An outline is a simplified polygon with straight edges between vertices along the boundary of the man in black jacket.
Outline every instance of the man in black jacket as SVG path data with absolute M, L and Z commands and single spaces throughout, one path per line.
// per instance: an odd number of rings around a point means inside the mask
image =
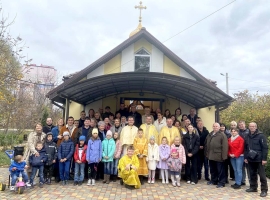
M 207 158 L 205 157 L 204 152 L 205 141 L 207 136 L 209 133 L 209 131 L 204 126 L 203 121 L 199 120 L 197 124 L 197 130 L 200 137 L 200 146 L 198 156 L 198 180 L 200 180 L 202 175 L 202 168 L 204 165 L 205 180 L 210 181 L 209 176 L 209 162 Z
M 249 129 L 246 128 L 246 126 L 245 121 L 242 121 L 242 120 L 238 122 L 239 134 L 244 140 L 245 140 L 245 139 L 249 133 Z M 246 170 L 247 172 L 248 178 L 250 181 L 250 176 L 249 171 L 248 164 L 244 162 L 243 164 L 242 173 L 242 178 L 241 185 L 246 185 Z
M 52 118 L 48 117 L 46 120 L 46 126 L 43 127 L 43 132 L 47 134 L 48 132 L 52 132 L 51 131 L 55 126 L 53 124 Z
M 195 108 L 191 108 L 190 110 L 190 114 L 188 116 L 188 120 L 189 118 L 191 123 L 196 129 L 197 127 L 197 122 L 196 121 L 198 117 L 196 113 L 196 109 Z
M 262 197 L 266 197 L 267 195 L 268 188 L 265 170 L 264 166 L 267 162 L 268 150 L 267 140 L 265 136 L 262 132 L 258 131 L 256 123 L 253 122 L 249 124 L 249 133 L 245 139 L 245 149 L 244 153 L 245 163 L 249 163 L 248 164 L 250 175 L 250 188 L 245 191 L 248 192 L 257 192 L 258 184 L 258 179 L 257 175 L 259 174 L 261 183 L 261 192 L 260 196 Z
M 131 105 L 131 113 L 130 111 L 129 116 L 132 116 L 134 119 L 135 120 L 134 125 L 138 128 L 141 126 L 142 122 L 142 118 L 141 114 L 136 111 L 136 105 Z

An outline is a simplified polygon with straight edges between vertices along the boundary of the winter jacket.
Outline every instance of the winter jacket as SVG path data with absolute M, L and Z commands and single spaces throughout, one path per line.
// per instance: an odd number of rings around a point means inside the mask
M 182 164 L 179 158 L 174 158 L 170 157 L 167 161 L 167 164 L 170 171 L 179 172 L 181 170 L 182 166 Z
M 43 127 L 43 131 L 46 135 L 49 131 L 50 133 L 52 130 L 55 126 L 53 125 L 49 126 L 47 125 Z
M 10 167 L 9 166 L 9 171 L 14 173 L 18 174 L 23 171 L 24 171 L 25 165 L 26 167 L 26 162 L 24 161 L 20 162 L 22 163 L 15 162 L 17 161 L 12 161 Z M 12 167 L 13 168 L 16 167 L 16 170 L 14 171 L 12 171 Z
M 52 132 L 53 136 L 53 143 L 54 141 L 57 145 L 58 138 L 57 138 L 59 134 L 59 130 L 60 131 L 58 127 L 59 126 L 57 126 L 53 128 L 51 132 Z
M 187 116 L 191 123 L 196 129 L 197 127 L 197 122 L 196 121 L 198 117 L 196 113 L 195 116 L 192 118 L 190 115 L 190 114 Z
M 78 140 L 81 135 L 84 135 L 86 139 L 85 142 L 86 140 L 85 144 L 87 144 L 89 139 L 90 139 L 92 135 L 92 131 L 93 129 L 94 128 L 90 127 L 87 129 L 86 130 L 84 126 L 83 126 L 78 129 L 77 142 L 80 142 Z M 82 133 L 84 133 L 87 132 L 87 134 L 86 135 Z
M 78 143 L 75 148 L 74 157 L 74 161 L 76 162 L 78 160 L 82 162 L 82 163 L 86 163 L 86 159 L 87 145 L 83 145 L 82 148 Z M 80 157 L 80 151 L 82 151 L 81 154 L 81 160 Z
M 119 127 L 115 127 L 115 125 L 110 128 L 111 132 L 114 134 L 116 131 L 118 134 L 119 139 L 120 137 L 120 133 L 121 135 L 122 127 L 120 123 Z
M 216 161 L 218 162 L 222 162 L 228 158 L 228 140 L 225 134 L 220 132 L 215 133 L 214 136 L 212 131 L 207 137 L 205 143 L 205 156 L 210 160 Z
M 103 159 L 102 157 L 102 162 L 111 162 L 113 161 L 113 157 L 116 147 L 116 146 L 115 142 L 113 138 L 109 139 L 105 138 L 102 142 L 102 149 L 103 151 L 102 155 Z M 107 159 L 105 159 L 105 156 L 110 157 Z
M 57 156 L 57 147 L 55 143 L 54 143 L 52 139 L 52 141 L 48 141 L 47 139 L 47 135 L 46 137 L 45 147 L 47 158 L 48 158 L 46 164 L 46 165 L 50 165 L 53 164 L 53 160 L 55 160 L 56 162 Z
M 70 136 L 70 138 L 73 142 L 75 147 L 76 143 L 77 145 L 78 137 L 78 128 L 74 125 L 71 131 L 69 131 L 68 125 L 64 126 L 63 126 L 60 131 L 59 134 L 59 135 L 63 136 L 63 134 L 65 131 L 69 132 Z M 64 137 L 61 138 L 63 139 L 58 139 L 57 144 L 58 148 L 63 141 L 64 141 Z
M 103 133 L 99 131 L 98 135 L 99 139 L 100 137 L 101 143 L 106 137 L 107 130 L 104 130 L 104 135 L 103 134 Z M 105 135 L 105 138 L 104 136 Z
M 245 141 L 245 137 L 249 134 L 249 129 L 245 129 L 243 130 L 239 129 L 239 134 Z
M 39 156 L 35 156 L 35 154 L 32 154 L 29 158 L 29 162 L 32 167 L 37 167 L 44 166 L 46 163 L 48 158 L 47 157 L 45 148 L 44 147 L 40 150 L 36 150 L 38 149 L 35 150 L 39 153 Z
M 63 141 L 60 145 L 59 149 L 58 150 L 58 159 L 60 160 L 66 158 L 67 160 L 71 160 L 72 157 L 74 152 L 74 144 L 72 140 L 70 139 L 66 140 L 68 141 L 64 140 Z
M 121 142 L 119 139 L 115 141 L 116 149 L 115 147 L 114 159 L 119 159 L 121 155 L 122 151 L 122 147 Z
M 155 143 L 153 147 L 149 142 L 148 147 L 148 155 L 146 159 L 146 161 L 159 161 L 159 146 Z
M 230 137 L 228 140 L 228 145 L 229 147 L 228 152 L 229 157 L 231 155 L 229 154 L 234 154 L 234 155 L 237 159 L 239 156 L 244 154 L 244 139 L 240 136 L 239 136 L 232 141 Z
M 199 150 L 200 144 L 200 139 L 198 135 L 194 133 L 191 134 L 191 138 L 189 133 L 188 133 L 183 136 L 183 145 L 185 149 L 186 157 L 188 153 L 191 153 L 193 156 L 197 154 Z
M 179 147 L 175 146 L 175 144 L 172 144 L 171 147 L 171 153 L 173 149 L 176 149 L 179 154 L 178 157 L 179 157 L 182 164 L 186 164 L 186 155 L 184 146 L 181 144 L 180 143 Z
M 93 136 L 88 142 L 88 146 L 87 150 L 86 159 L 90 165 L 90 163 L 98 163 L 102 158 L 102 146 L 100 138 L 94 139 L 93 140 Z
M 160 161 L 163 161 L 161 160 L 166 159 L 167 160 L 170 156 L 170 146 L 166 144 L 166 145 L 161 144 L 159 147 L 159 151 Z
M 244 156 L 248 161 L 249 162 L 256 162 L 267 161 L 268 149 L 267 140 L 264 134 L 261 132 L 257 130 L 256 130 L 254 134 L 251 134 L 250 130 L 249 133 L 245 139 L 245 145 Z M 252 159 L 248 156 L 249 150 L 252 150 L 257 152 L 257 156 L 253 159 Z
M 198 129 L 197 128 L 200 138 L 200 146 L 204 146 L 205 145 L 205 141 L 207 136 L 209 133 L 209 131 L 205 128 L 207 127 L 203 127 L 203 130 L 201 131 Z

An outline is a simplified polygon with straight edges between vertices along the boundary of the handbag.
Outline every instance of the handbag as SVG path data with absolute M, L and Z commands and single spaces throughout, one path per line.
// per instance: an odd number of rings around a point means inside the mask
M 250 143 L 251 145 L 250 140 L 250 139 L 248 136 L 249 144 L 249 148 L 248 157 L 252 159 L 254 159 L 258 156 L 258 152 L 254 151 L 255 150 L 250 149 Z

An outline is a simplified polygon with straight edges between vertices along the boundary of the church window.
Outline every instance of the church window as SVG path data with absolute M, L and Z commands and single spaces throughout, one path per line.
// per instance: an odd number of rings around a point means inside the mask
M 150 54 L 144 49 L 140 49 L 137 53 L 136 51 L 135 58 L 135 70 L 133 71 L 138 72 L 149 72 L 150 70 Z

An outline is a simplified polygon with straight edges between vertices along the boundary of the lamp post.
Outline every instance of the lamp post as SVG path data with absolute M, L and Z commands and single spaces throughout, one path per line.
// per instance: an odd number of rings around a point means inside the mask
M 229 91 L 228 78 L 228 73 L 225 74 L 225 75 L 222 73 L 219 74 L 226 77 L 226 92 L 229 96 Z

